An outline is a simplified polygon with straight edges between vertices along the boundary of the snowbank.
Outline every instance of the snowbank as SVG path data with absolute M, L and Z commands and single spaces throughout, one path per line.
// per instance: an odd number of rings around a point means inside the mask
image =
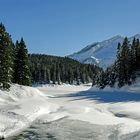
M 42 92 L 46 94 L 44 95 L 51 96 L 57 96 L 63 94 L 68 94 L 75 93 L 83 91 L 86 91 L 90 89 L 92 84 L 93 83 L 89 83 L 89 84 L 74 85 L 66 84 L 58 85 L 50 84 L 42 85 L 35 88 L 37 88 Z
M 33 121 L 38 117 L 42 115 L 47 114 L 51 112 L 56 111 L 58 108 L 58 106 L 49 102 L 48 96 L 42 93 L 37 89 L 35 88 L 22 86 L 16 85 L 12 85 L 10 89 L 10 91 L 1 91 L 0 89 L 0 135 L 3 136 L 3 135 L 6 137 L 13 134 L 18 131 L 19 131 L 25 127 L 26 127 Z
M 35 119 L 39 118 L 39 120 L 43 122 L 54 121 L 58 119 L 68 117 L 66 119 L 83 121 L 88 122 L 94 125 L 99 125 L 102 129 L 102 126 L 109 126 L 113 127 L 117 130 L 119 135 L 129 134 L 133 132 L 140 131 L 140 93 L 140 83 L 138 83 L 129 87 L 127 86 L 120 89 L 115 89 L 108 87 L 102 90 L 95 87 L 92 88 L 88 85 L 82 85 L 78 86 L 70 85 L 46 85 L 39 87 L 34 88 L 30 87 L 26 87 L 17 85 L 12 85 L 12 86 L 9 92 L 5 91 L 0 91 L 0 135 L 9 136 L 14 134 L 24 128 L 30 125 Z
M 140 81 L 139 83 L 140 80 L 131 85 L 130 86 L 126 85 L 120 88 L 119 88 L 116 86 L 113 88 L 109 86 L 107 86 L 103 89 L 100 89 L 96 86 L 91 87 L 90 90 L 91 91 L 102 91 L 113 92 L 117 91 L 118 92 L 122 91 L 123 92 L 127 92 L 140 93 Z
M 116 128 L 121 136 L 130 133 L 135 132 L 140 130 L 140 110 L 139 112 L 140 104 L 140 92 L 140 83 L 137 83 L 131 86 L 126 86 L 120 89 L 118 88 L 114 88 L 106 87 L 105 89 L 101 90 L 96 87 L 91 88 L 87 86 L 82 86 L 84 85 L 78 86 L 65 85 L 50 87 L 52 86 L 45 86 L 41 88 L 42 87 L 38 88 L 43 92 L 47 94 L 53 94 L 53 95 L 58 98 L 52 98 L 52 102 L 57 104 L 61 107 L 58 112 L 53 115 L 57 116 L 61 114 L 61 115 L 66 116 L 71 119 L 76 120 L 84 121 L 97 125 L 105 126 L 105 125 L 117 127 Z

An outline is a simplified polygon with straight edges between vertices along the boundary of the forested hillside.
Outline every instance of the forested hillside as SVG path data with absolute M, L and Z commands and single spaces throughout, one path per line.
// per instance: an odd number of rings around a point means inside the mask
M 0 88 L 5 89 L 6 89 L 10 88 L 11 83 L 16 83 L 22 85 L 31 85 L 32 83 L 43 84 L 49 83 L 58 84 L 64 83 L 75 84 L 88 83 L 93 81 L 98 73 L 102 70 L 96 66 L 92 65 L 88 65 L 82 64 L 76 61 L 66 57 L 62 57 L 52 56 L 37 54 L 32 54 L 28 55 L 28 51 L 26 47 L 26 45 L 22 37 L 20 41 L 16 41 L 14 44 L 10 35 L 6 30 L 5 26 L 1 23 L 0 26 Z
M 30 54 L 29 56 L 31 64 L 32 82 L 35 83 L 42 83 L 40 84 L 47 83 L 54 83 L 52 84 L 59 83 L 57 84 L 66 83 L 73 84 L 88 83 L 93 81 L 93 78 L 95 81 L 95 78 L 98 72 L 102 70 L 98 67 L 93 65 L 82 64 L 77 61 L 71 59 L 66 57 L 61 57 L 53 56 L 38 54 Z
M 118 86 L 119 88 L 125 85 L 130 85 L 134 83 L 136 79 L 140 77 L 140 40 L 135 37 L 131 43 L 127 37 L 126 37 L 123 42 L 118 44 L 116 55 L 116 59 L 115 63 L 108 67 L 104 70 L 95 65 L 87 64 L 83 64 L 77 61 L 67 57 L 63 57 L 53 56 L 42 54 L 29 54 L 24 41 L 23 38 L 15 43 L 14 44 L 10 35 L 6 30 L 5 26 L 1 22 L 0 27 L 0 89 L 9 89 L 12 82 L 13 83 L 30 86 L 33 82 L 33 84 L 59 84 L 63 83 L 74 84 L 78 85 L 82 83 L 87 83 L 91 82 L 96 85 L 100 88 L 104 88 L 108 85 L 111 87 Z
M 101 88 L 103 88 L 108 85 L 112 87 L 113 87 L 116 85 L 119 87 L 121 87 L 125 85 L 130 85 L 134 83 L 136 79 L 138 79 L 140 76 L 140 43 L 139 39 L 134 38 L 131 44 L 130 42 L 129 42 L 127 37 L 126 37 L 121 45 L 119 42 L 118 47 L 116 54 L 116 60 L 114 64 L 110 66 L 104 71 L 101 72 L 99 78 L 99 79 L 96 84 Z

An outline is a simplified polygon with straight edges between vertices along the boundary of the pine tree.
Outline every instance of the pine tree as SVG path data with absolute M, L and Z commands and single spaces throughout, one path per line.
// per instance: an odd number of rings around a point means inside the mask
M 74 79 L 74 75 L 72 69 L 73 68 L 69 68 L 68 73 L 68 80 L 69 84 L 73 84 Z
M 132 42 L 130 53 L 130 58 L 131 56 L 130 60 L 131 64 L 130 66 L 130 70 L 132 82 L 134 82 L 136 78 L 137 62 L 137 45 L 135 37 Z
M 121 48 L 122 50 L 121 45 L 122 44 L 118 43 L 117 52 L 117 62 L 116 60 L 117 73 L 116 72 L 118 82 L 118 86 L 121 87 L 124 85 L 123 80 L 123 75 L 122 71 L 123 67 L 121 59 Z
M 56 75 L 56 79 L 59 85 L 60 85 L 61 81 L 60 76 L 60 68 L 58 63 L 57 65 L 57 70 Z
M 31 75 L 29 67 L 28 51 L 27 51 L 25 43 L 23 39 L 22 37 L 20 43 L 17 41 L 16 43 L 15 54 L 16 52 L 15 56 L 15 60 L 14 75 L 14 83 L 16 83 L 22 85 L 27 85 L 27 86 L 31 85 Z
M 97 77 L 96 79 L 97 75 L 97 74 L 94 73 L 93 78 L 91 81 L 91 79 L 87 70 L 85 70 L 85 79 L 86 83 L 88 83 L 92 81 L 92 84 L 93 85 L 95 85 L 96 81 Z
M 51 71 L 52 73 L 52 77 L 51 75 L 53 83 L 54 84 L 56 84 L 56 65 L 54 64 Z
M 92 81 L 92 79 L 96 78 L 96 74 L 95 73 L 100 70 L 98 67 L 90 65 L 82 64 L 77 61 L 73 60 L 69 58 L 63 57 L 52 56 L 37 54 L 32 54 L 28 56 L 30 56 L 31 66 L 30 68 L 32 73 L 32 80 L 34 83 L 38 82 L 42 83 L 46 83 L 45 80 L 47 77 L 47 83 L 50 83 L 50 81 L 53 81 L 54 85 L 56 82 L 61 83 L 68 83 L 73 84 L 74 82 L 78 84 L 82 83 L 80 82 L 86 83 L 86 82 L 88 83 Z M 45 70 L 45 67 L 47 72 L 43 71 Z
M 139 73 L 140 69 L 140 43 L 139 39 L 136 39 L 136 70 L 139 74 L 140 77 L 140 71 Z
M 108 81 L 107 80 L 106 73 L 103 71 L 102 71 L 99 76 L 98 82 L 97 86 L 98 84 L 99 88 L 103 89 L 104 87 L 105 89 L 105 85 L 106 86 Z
M 12 82 L 13 66 L 13 45 L 12 40 L 9 34 L 7 33 L 5 28 L 3 24 L 1 22 L 0 27 L 0 88 L 6 89 L 10 88 L 10 83 Z
M 110 78 L 108 79 L 110 79 L 109 83 L 110 87 L 114 87 L 115 84 L 117 80 L 117 65 L 116 60 L 115 63 L 111 66 L 110 70 L 111 68 L 110 73 Z
M 47 70 L 46 66 L 42 66 L 42 83 L 47 83 Z
M 78 67 L 76 70 L 76 74 L 75 72 L 76 76 L 75 74 L 77 85 L 80 85 L 80 72 Z
M 119 42 L 118 46 L 117 59 L 117 68 L 118 74 L 117 72 L 118 78 L 118 86 L 121 87 L 126 84 L 130 84 L 131 82 L 131 72 L 130 68 L 131 70 L 130 61 L 130 57 L 131 59 L 130 54 L 131 54 L 130 51 L 129 46 L 130 48 L 129 44 L 129 40 L 128 42 L 127 36 L 124 40 L 123 44 L 121 46 Z

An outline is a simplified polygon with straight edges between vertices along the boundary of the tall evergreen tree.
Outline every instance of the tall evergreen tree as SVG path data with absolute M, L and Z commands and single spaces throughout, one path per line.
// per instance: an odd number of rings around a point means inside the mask
M 7 89 L 10 87 L 10 83 L 12 82 L 13 66 L 13 45 L 12 40 L 9 34 L 7 33 L 5 28 L 3 24 L 1 22 L 0 27 L 0 88 Z
M 109 77 L 110 81 L 109 83 L 110 87 L 114 87 L 115 84 L 117 80 L 117 71 L 118 73 L 117 68 L 117 64 L 115 60 L 114 66 L 113 64 L 110 69 L 110 73 Z
M 118 42 L 117 55 L 117 59 L 114 63 L 114 64 L 108 67 L 107 68 L 105 71 L 99 71 L 98 78 L 96 75 L 97 81 L 96 83 L 94 80 L 93 85 L 95 85 L 95 83 L 98 87 L 103 88 L 107 85 L 109 85 L 112 87 L 116 84 L 114 83 L 118 83 L 118 87 L 121 87 L 125 85 L 125 84 L 129 85 L 133 83 L 137 77 L 140 77 L 140 44 L 139 39 L 135 39 L 135 37 L 130 45 L 127 37 L 126 37 L 123 42 L 122 45 L 119 43 Z
M 16 83 L 22 85 L 27 85 L 27 86 L 31 85 L 31 76 L 29 66 L 28 52 L 26 48 L 25 42 L 24 41 L 22 37 L 20 42 L 17 41 L 16 43 L 15 54 L 16 52 L 15 56 L 15 60 L 14 75 L 14 83 Z
M 139 74 L 140 77 L 140 71 L 139 73 L 140 69 L 140 43 L 139 39 L 136 39 L 136 69 Z
M 130 60 L 131 64 L 130 65 L 130 70 L 132 82 L 134 82 L 136 77 L 137 61 L 137 46 L 138 48 L 137 43 L 135 37 L 132 42 L 130 53 L 130 58 L 131 56 Z
M 56 76 L 56 80 L 60 86 L 61 81 L 60 76 L 60 68 L 58 63 L 57 65 Z
M 73 84 L 74 79 L 74 75 L 73 72 L 71 68 L 69 68 L 68 73 L 68 80 L 69 84 Z
M 49 84 L 51 80 L 50 74 L 50 70 L 48 68 L 47 71 L 47 83 Z
M 121 59 L 121 49 L 122 51 L 121 45 L 122 44 L 118 43 L 117 52 L 117 62 L 116 60 L 117 67 L 116 65 L 117 69 L 117 74 L 118 86 L 120 87 L 124 85 L 123 80 L 123 74 L 122 70 L 123 72 L 123 67 Z
M 123 44 L 121 46 L 119 43 L 118 47 L 117 60 L 118 77 L 118 83 L 119 81 L 118 86 L 120 87 L 124 85 L 125 84 L 130 84 L 130 51 L 129 46 L 130 48 L 129 44 L 129 40 L 128 42 L 127 36 L 124 40 Z
M 54 63 L 51 71 L 52 74 L 51 75 L 53 83 L 54 85 L 56 82 L 56 65 Z

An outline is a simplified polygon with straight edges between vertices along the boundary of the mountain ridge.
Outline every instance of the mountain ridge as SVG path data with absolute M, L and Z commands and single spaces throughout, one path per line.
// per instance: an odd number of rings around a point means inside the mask
M 68 57 L 78 61 L 85 64 L 94 64 L 99 66 L 105 68 L 110 65 L 115 61 L 116 57 L 116 55 L 118 43 L 122 43 L 125 37 L 124 37 L 120 35 L 117 35 L 113 37 L 102 41 L 100 42 L 95 42 L 89 45 L 88 45 L 79 51 L 70 55 L 66 56 Z M 128 38 L 128 39 L 131 43 L 134 37 L 140 39 L 140 34 L 135 34 L 137 35 L 132 36 Z

